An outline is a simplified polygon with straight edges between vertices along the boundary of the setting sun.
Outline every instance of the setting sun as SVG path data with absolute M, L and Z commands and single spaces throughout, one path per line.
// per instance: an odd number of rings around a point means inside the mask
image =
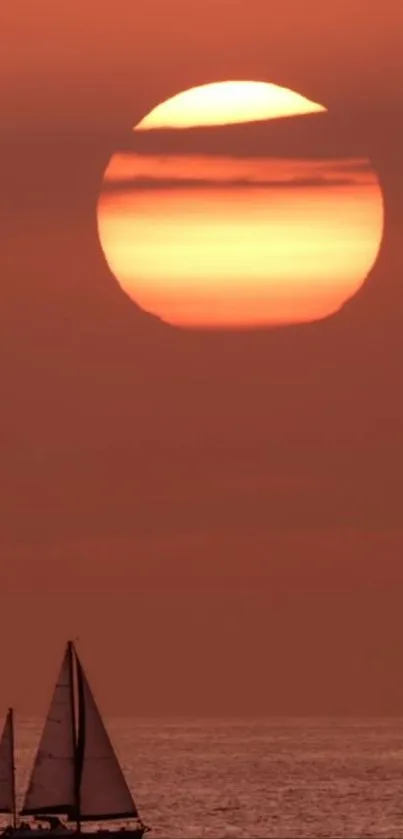
M 332 314 L 359 290 L 375 260 L 382 236 L 383 206 L 379 182 L 368 160 L 304 156 L 285 156 L 282 142 L 277 144 L 277 153 L 273 154 L 273 125 L 283 123 L 284 138 L 293 137 L 293 119 L 282 120 L 278 117 L 298 117 L 314 137 L 316 122 L 327 118 L 326 109 L 292 91 L 272 84 L 245 81 L 211 84 L 185 91 L 153 109 L 133 130 L 131 148 L 115 152 L 106 170 L 98 210 L 99 237 L 110 267 L 124 290 L 139 306 L 174 325 L 191 328 L 250 328 L 311 321 Z

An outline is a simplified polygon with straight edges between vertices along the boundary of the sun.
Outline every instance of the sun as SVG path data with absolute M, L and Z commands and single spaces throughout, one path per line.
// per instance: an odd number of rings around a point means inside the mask
M 115 151 L 106 169 L 98 205 L 98 236 L 109 267 L 128 296 L 144 310 L 177 327 L 211 329 L 251 329 L 317 320 L 335 312 L 360 289 L 376 259 L 383 233 L 383 195 L 376 175 L 367 157 L 347 158 L 328 155 L 326 141 L 330 130 L 326 107 L 282 86 L 256 81 L 225 81 L 190 88 L 157 105 L 134 127 L 127 148 Z M 312 152 L 300 154 L 301 136 L 312 143 Z
M 210 126 L 259 121 L 326 111 L 326 108 L 287 88 L 265 82 L 247 81 L 224 81 L 195 87 L 181 92 L 156 107 L 135 126 L 136 131 L 167 128 L 185 128 L 195 126 Z

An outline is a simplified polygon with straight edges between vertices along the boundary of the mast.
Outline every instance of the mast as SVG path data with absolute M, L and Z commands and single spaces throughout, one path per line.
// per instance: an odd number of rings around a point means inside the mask
M 80 794 L 81 776 L 77 743 L 76 712 L 75 703 L 74 680 L 74 663 L 73 659 L 74 653 L 74 646 L 72 641 L 68 641 L 67 646 L 69 671 L 71 714 L 72 735 L 74 746 L 74 807 L 77 832 L 81 832 L 81 811 Z
M 14 740 L 14 713 L 13 708 L 9 708 L 8 712 L 10 729 L 10 739 L 11 761 L 11 787 L 12 809 L 12 825 L 15 830 L 17 826 L 16 790 L 15 777 L 15 763 Z

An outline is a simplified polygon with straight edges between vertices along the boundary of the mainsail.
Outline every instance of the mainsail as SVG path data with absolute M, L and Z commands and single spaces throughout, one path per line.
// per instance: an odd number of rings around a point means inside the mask
M 78 742 L 80 766 L 80 820 L 95 821 L 118 818 L 137 818 L 137 809 L 105 727 L 81 664 L 76 653 L 77 675 L 79 702 L 79 738 Z
M 0 743 L 0 813 L 12 813 L 15 820 L 15 784 L 14 761 L 14 744 L 13 721 L 13 710 L 10 708 L 7 715 Z
M 73 815 L 75 810 L 75 742 L 72 657 L 71 646 L 68 644 L 63 660 L 42 734 L 24 803 L 22 814 L 59 814 Z

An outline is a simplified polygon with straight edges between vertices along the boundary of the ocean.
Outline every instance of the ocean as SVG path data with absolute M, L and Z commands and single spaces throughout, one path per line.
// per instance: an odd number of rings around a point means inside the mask
M 403 837 L 403 719 L 302 719 L 230 720 L 197 719 L 143 720 L 135 718 L 106 721 L 143 820 L 153 828 L 149 838 L 180 839 L 234 837 L 253 839 L 304 837 Z M 38 721 L 17 720 L 16 744 L 17 785 L 20 796 L 26 786 L 40 732 Z

